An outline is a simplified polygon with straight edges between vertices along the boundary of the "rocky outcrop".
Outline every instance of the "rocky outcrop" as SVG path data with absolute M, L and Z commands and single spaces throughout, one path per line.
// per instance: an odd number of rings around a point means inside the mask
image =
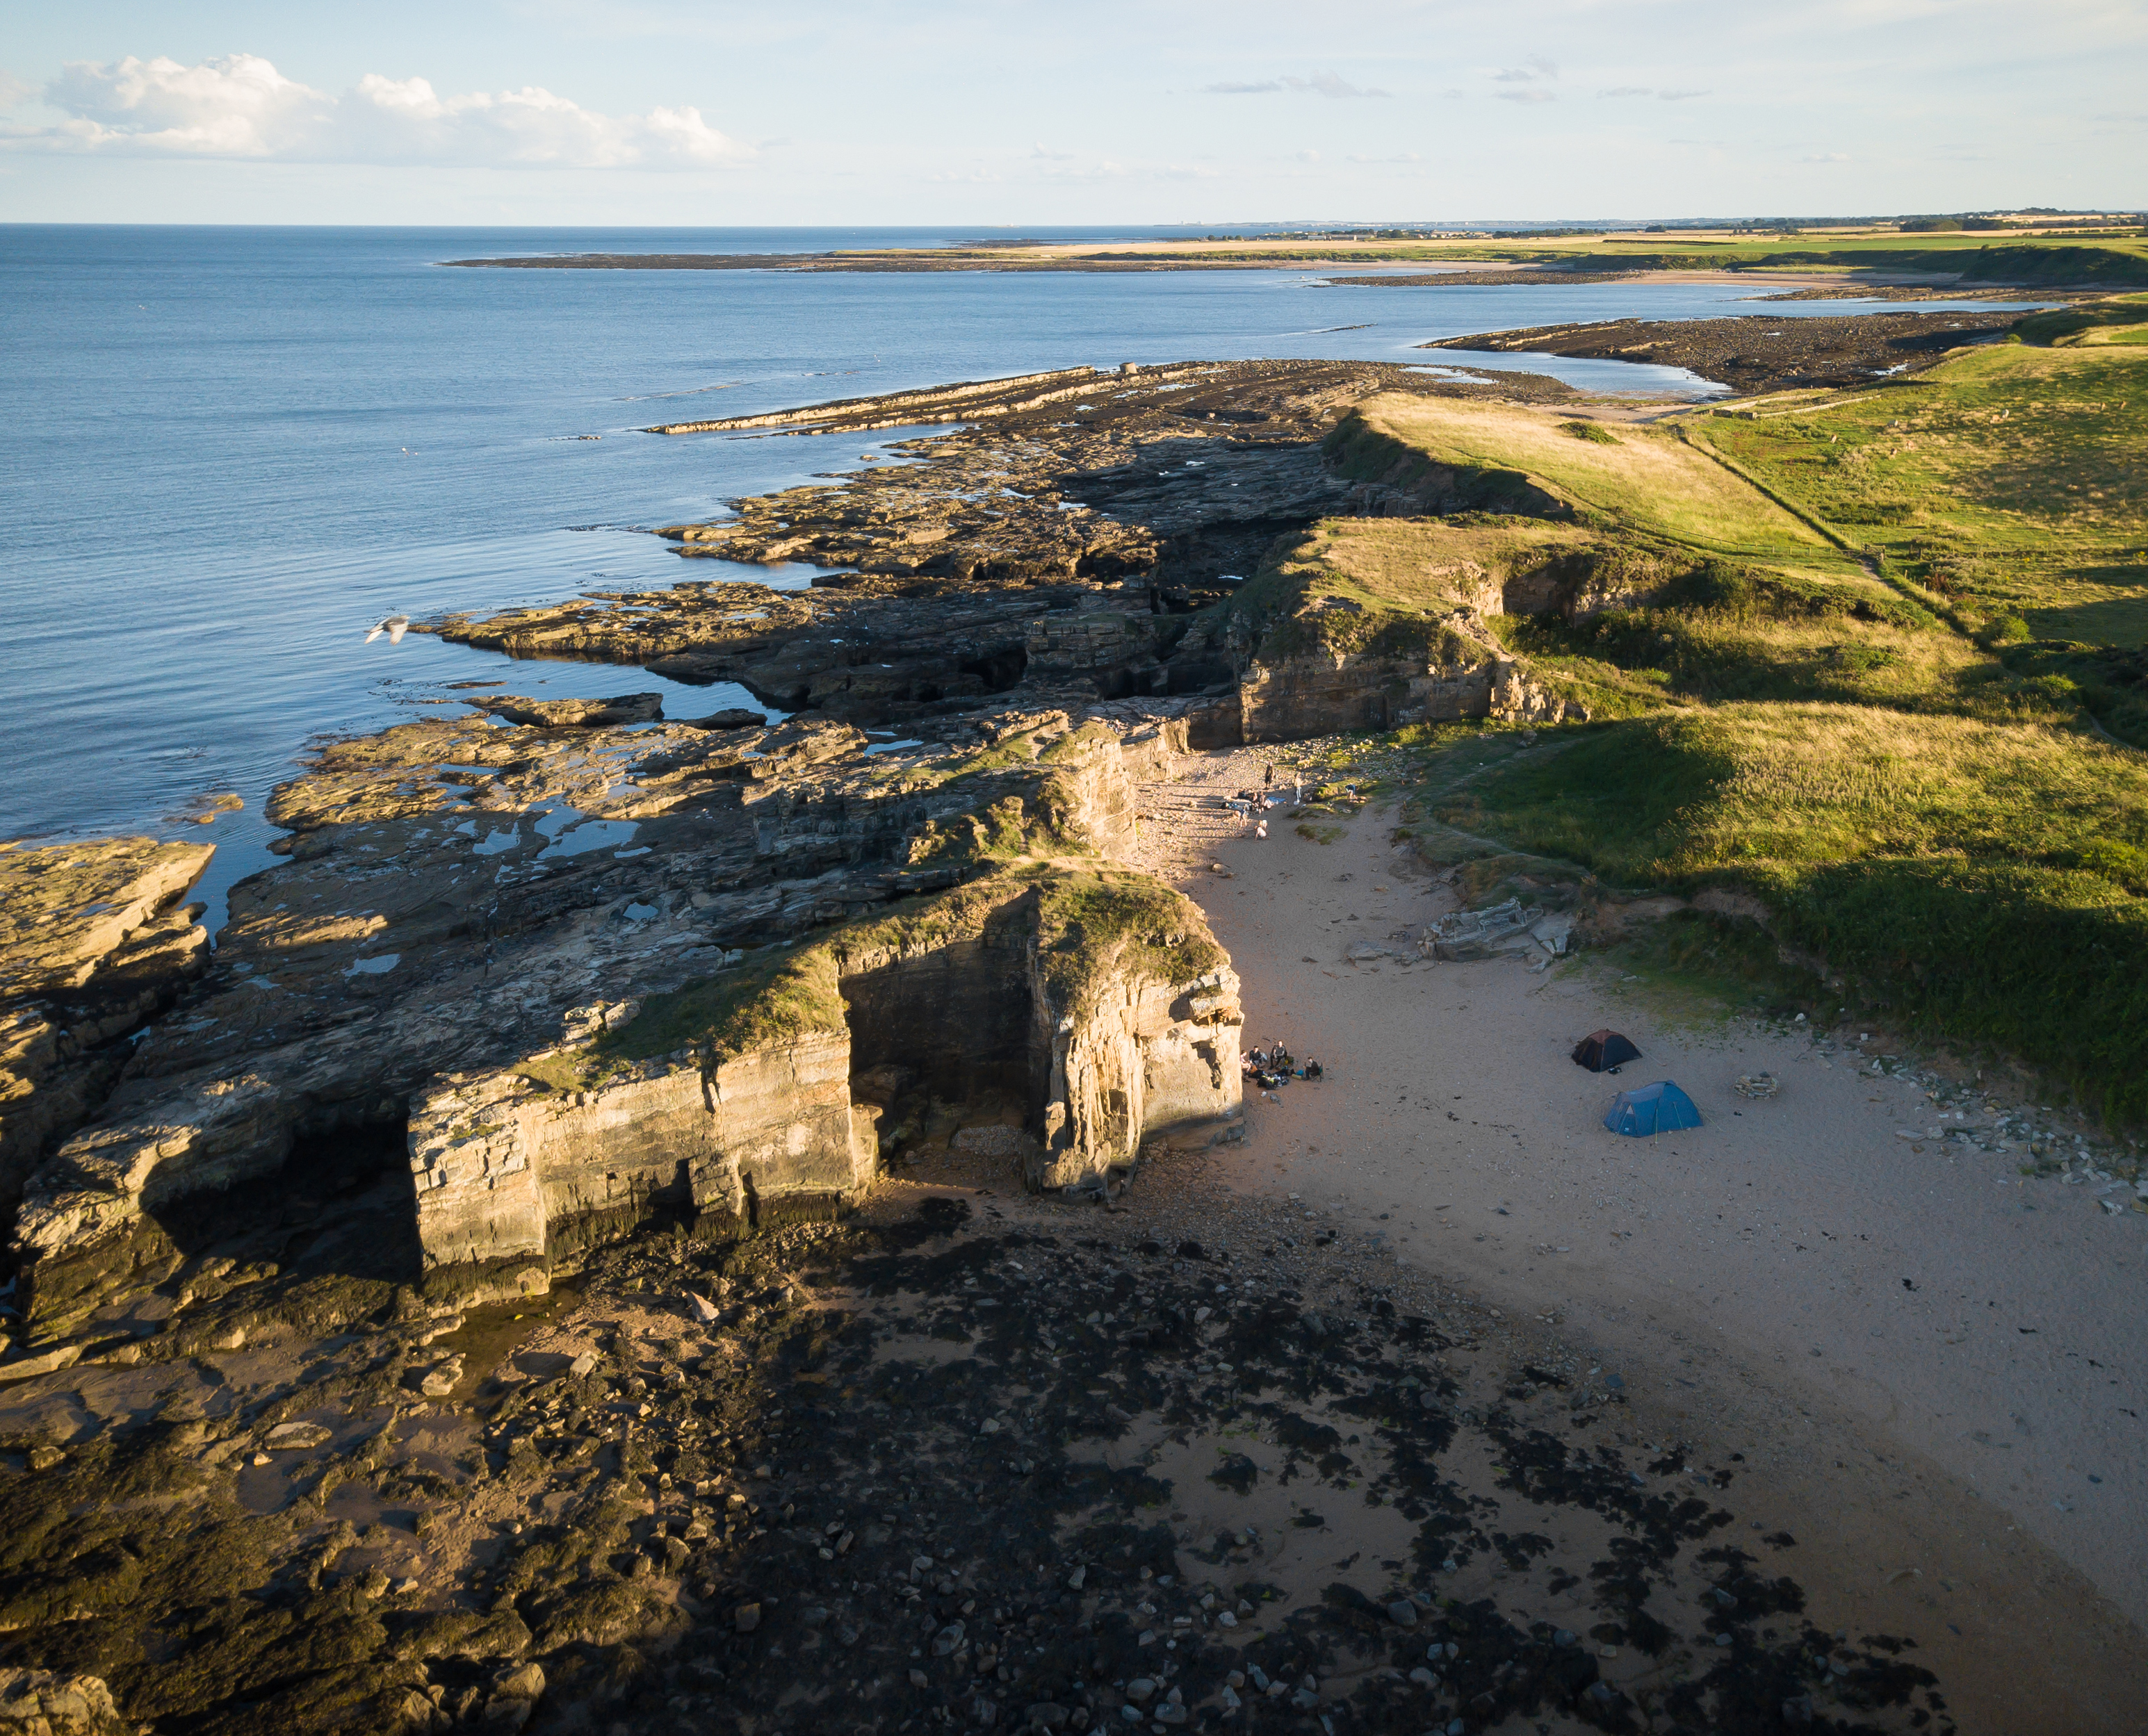
M 879 1122 L 920 1097 L 1014 1106 L 1035 1131 L 1031 1185 L 1056 1189 L 1099 1185 L 1159 1133 L 1228 1113 L 1238 1101 L 1237 981 L 1192 906 L 1141 877 L 1087 865 L 1035 865 L 1001 871 L 735 974 L 685 986 L 642 1006 L 608 1009 L 600 1033 L 489 1072 L 440 1076 L 414 1102 L 408 1138 L 419 1237 L 428 1269 L 466 1267 L 485 1293 L 540 1289 L 557 1251 L 662 1210 L 720 1232 L 841 1207 L 868 1189 L 879 1166 Z
M 1236 1100 L 1234 1001 L 1171 1011 L 1222 960 L 1187 911 L 1157 918 L 1179 941 L 1126 940 L 1124 920 L 1142 896 L 1097 871 L 1134 834 L 1133 770 L 1152 775 L 1186 739 L 1185 719 L 1124 712 L 1087 723 L 1048 709 L 935 720 L 930 737 L 885 750 L 850 725 L 802 718 L 776 727 L 715 732 L 683 724 L 510 727 L 483 717 L 418 722 L 322 750 L 308 775 L 277 790 L 268 812 L 289 831 L 287 862 L 236 886 L 216 966 L 191 998 L 137 1047 L 100 1111 L 38 1167 L 16 1226 L 34 1330 L 48 1342 L 112 1318 L 115 1297 L 166 1280 L 197 1243 L 202 1202 L 228 1217 L 269 1211 L 310 1174 L 394 1142 L 424 1266 L 479 1294 L 529 1288 L 564 1248 L 667 1210 L 715 1226 L 836 1207 L 869 1183 L 877 1159 L 876 1114 L 851 1077 L 898 1059 L 942 1098 L 1010 1091 L 1042 1136 L 1054 1052 L 1072 1059 L 1054 1175 L 1077 1178 L 1124 1161 L 1159 1121 L 1227 1111 Z M 899 1020 L 850 1015 L 906 972 L 931 986 Z M 1060 881 L 1077 880 L 1097 907 L 1040 936 Z M 1014 988 L 976 1021 L 960 992 L 973 970 Z M 995 958 L 958 913 L 988 906 L 1026 913 L 998 927 Z M 1207 1045 L 1222 1083 L 1203 1098 L 1180 1051 Z M 972 1028 L 1019 1039 L 989 1067 L 964 1049 Z M 1089 1013 L 1092 985 L 1117 983 L 1115 1011 Z
M 548 728 L 590 727 L 660 720 L 662 715 L 662 695 L 656 693 L 643 693 L 590 700 L 572 699 L 542 700 L 514 695 L 489 696 L 472 700 L 474 705 L 508 722 Z
M 525 655 L 570 655 L 639 665 L 679 680 L 740 682 L 765 705 L 875 725 L 985 708 L 1017 687 L 1084 683 L 1090 697 L 1199 694 L 1233 674 L 1182 618 L 1230 595 L 1276 538 L 1349 506 L 1353 478 L 1337 473 L 1320 443 L 1355 404 L 1375 394 L 1533 395 L 1556 384 L 1509 374 L 1496 383 L 1442 379 L 1386 364 L 1330 362 L 1189 364 L 1101 376 L 1087 369 L 665 427 L 670 433 L 835 432 L 958 419 L 974 425 L 905 445 L 913 461 L 736 502 L 731 517 L 663 528 L 682 555 L 762 564 L 801 561 L 827 568 L 806 591 L 691 580 L 661 593 L 590 593 L 557 606 L 430 623 L 444 637 Z
M 861 1140 L 851 1112 L 849 1032 L 839 1025 L 833 1030 L 792 1033 L 762 1048 L 702 1066 L 690 1058 L 630 1067 L 595 1084 L 555 1086 L 544 1075 L 558 1054 L 535 1056 L 528 1069 L 442 1076 L 413 1104 L 408 1139 L 419 1237 L 427 1269 L 468 1267 L 480 1273 L 515 1267 L 502 1290 L 539 1291 L 556 1250 L 644 1221 L 667 1207 L 684 1217 L 757 1225 L 763 1207 L 831 1208 L 853 1201 L 870 1185 L 878 1163 L 869 1123 Z
M 1684 369 L 1746 394 L 1868 385 L 1878 378 L 1929 369 L 1960 345 L 1990 342 L 2004 334 L 2016 316 L 2010 313 L 1893 313 L 1783 319 L 1773 314 L 1664 321 L 1624 320 L 1510 330 L 1432 341 L 1421 347 L 1528 352 L 1644 363 Z
M 838 1205 L 867 1183 L 881 1146 L 901 1144 L 916 1092 L 983 1102 L 1034 1140 L 1038 1186 L 1087 1186 L 1128 1162 L 1157 1129 L 1228 1109 L 1237 1092 L 1235 986 L 1194 919 L 1145 908 L 1136 888 L 1094 875 L 1136 827 L 1133 784 L 1187 749 L 1473 715 L 1552 720 L 1581 714 L 1501 648 L 1485 613 L 1588 591 L 1583 531 L 1535 519 L 1506 539 L 1531 557 L 1453 569 L 1451 608 L 1346 619 L 1363 605 L 1306 587 L 1277 615 L 1237 606 L 1263 548 L 1346 503 L 1364 442 L 1321 440 L 1373 391 L 1479 392 L 1367 364 L 1253 364 L 993 385 L 942 406 L 996 412 L 981 425 L 918 444 L 919 462 L 742 504 L 731 520 L 671 528 L 682 553 L 854 564 L 800 591 L 717 580 L 434 625 L 449 638 L 524 655 L 597 658 L 694 681 L 737 680 L 789 720 L 734 709 L 672 723 L 653 694 L 568 702 L 488 695 L 474 717 L 430 720 L 327 747 L 268 804 L 285 862 L 236 888 L 216 967 L 176 1014 L 73 1094 L 50 1089 L 18 1231 L 35 1328 L 49 1339 L 111 1317 L 110 1297 L 183 1265 L 203 1199 L 264 1208 L 299 1176 L 325 1170 L 359 1191 L 395 1146 L 415 1262 L 449 1280 L 521 1288 L 580 1240 L 655 1212 L 714 1226 Z M 723 1038 L 742 985 L 780 966 L 765 991 L 814 1016 Z M 4 1029 L 19 1072 L 53 1076 L 68 1058 L 55 1032 L 20 1016 Z M 795 414 L 789 425 L 836 429 L 921 406 L 859 403 Z M 991 887 L 999 914 L 961 933 L 970 887 Z
M 1181 982 L 1132 972 L 1114 978 L 1092 1004 L 1053 1016 L 1049 995 L 1038 996 L 1051 1046 L 1041 1151 L 1031 1175 L 1034 1184 L 1050 1189 L 1100 1186 L 1117 1170 L 1129 1168 L 1147 1140 L 1178 1127 L 1215 1119 L 1236 1106 L 1239 1093 L 1239 1040 L 1243 1022 L 1234 972 L 1221 966 Z
M 133 1736 L 134 1724 L 119 1713 L 106 1683 L 95 1676 L 61 1674 L 41 1669 L 15 1668 L 0 1671 L 0 1736 Z
M 118 1041 L 171 1001 L 208 964 L 208 936 L 197 921 L 202 906 L 179 902 L 206 868 L 213 847 L 133 837 L 33 848 L 0 844 L 0 1212 L 13 1210 L 29 1172 L 59 1135 L 83 1121 L 110 1088 L 126 1058 Z
M 1416 723 L 1485 717 L 1538 723 L 1587 719 L 1587 708 L 1545 686 L 1490 633 L 1476 611 L 1466 607 L 1431 620 L 1406 616 L 1378 629 L 1366 645 L 1351 645 L 1365 635 L 1328 631 L 1324 616 L 1365 614 L 1363 606 L 1342 599 L 1312 597 L 1290 620 L 1267 634 L 1245 665 L 1237 694 L 1243 740 L 1248 742 L 1288 740 L 1348 730 L 1390 730 Z

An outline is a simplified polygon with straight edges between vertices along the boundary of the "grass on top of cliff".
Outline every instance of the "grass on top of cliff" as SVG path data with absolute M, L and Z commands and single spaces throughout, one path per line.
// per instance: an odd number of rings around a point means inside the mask
M 1989 1041 L 2061 1076 L 2117 1121 L 2148 1117 L 2148 760 L 2065 727 L 1824 705 L 1729 705 L 1554 734 L 1526 753 L 1449 745 L 1428 760 L 1426 804 L 1439 821 L 1516 851 L 1568 860 L 1625 886 L 1727 885 L 1752 891 L 1770 907 L 1778 937 L 1823 956 L 1869 1006 L 1921 1019 L 1953 1037 Z
M 1993 656 L 1887 585 L 1869 577 L 1820 578 L 1737 564 L 1608 534 L 1539 520 L 1487 518 L 1468 520 L 1324 519 L 1270 559 L 1232 604 L 1253 628 L 1267 661 L 1302 651 L 1424 655 L 1443 661 L 1481 660 L 1488 647 L 1466 642 L 1439 618 L 1465 605 L 1483 610 L 1483 627 L 1510 651 L 1528 660 L 1533 676 L 1603 718 L 1631 715 L 1681 703 L 1744 699 L 1829 700 L 2010 716 L 2052 710 L 2049 684 L 2012 678 Z M 1604 591 L 1640 590 L 1654 599 L 1648 606 L 1608 610 L 1571 625 L 1553 615 L 1500 614 L 1514 594 L 1555 586 L 1563 578 Z
M 1479 515 L 1463 522 L 1415 519 L 1333 519 L 1317 521 L 1292 543 L 1274 551 L 1226 606 L 1262 637 L 1262 655 L 1272 660 L 1305 648 L 1374 655 L 1425 651 L 1453 661 L 1465 654 L 1458 639 L 1434 620 L 1466 605 L 1496 611 L 1505 581 L 1515 573 L 1595 550 L 1603 539 L 1581 528 L 1537 519 Z
M 2148 348 L 2093 340 L 2125 334 L 2102 329 L 2061 334 L 2056 348 L 2010 342 L 1965 350 L 1915 379 L 1852 392 L 1785 394 L 1690 419 L 1688 432 L 1849 539 L 1885 556 L 1899 571 L 1982 618 L 2044 611 L 2044 635 L 2109 643 L 2148 639 L 2148 613 L 2120 620 L 2109 607 L 2121 594 L 2148 595 Z
M 1099 865 L 1061 865 L 1059 871 L 1038 880 L 1038 968 L 1051 1001 L 1063 1011 L 1089 1006 L 1126 976 L 1136 974 L 1172 984 L 1185 983 L 1222 968 L 1228 956 L 1211 935 L 1197 907 L 1186 896 L 1143 874 Z
M 635 1019 L 583 1048 L 522 1066 L 524 1076 L 559 1089 L 588 1089 L 624 1066 L 687 1051 L 714 1063 L 812 1035 L 847 1031 L 842 977 L 897 958 L 916 957 L 981 936 L 996 922 L 1032 923 L 1041 975 L 1061 1010 L 1087 1006 L 1126 974 L 1182 983 L 1218 969 L 1228 961 L 1191 901 L 1147 876 L 1083 859 L 1022 858 L 946 892 L 902 900 L 881 915 L 848 923 L 826 935 L 645 1001 Z
M 821 947 L 796 946 L 674 991 L 647 998 L 636 1017 L 618 1031 L 606 1032 L 586 1051 L 583 1068 L 594 1080 L 614 1064 L 647 1061 L 688 1049 L 716 1062 L 815 1032 L 841 1032 L 847 1028 L 833 961 Z
M 1343 475 L 1407 488 L 1428 465 L 1488 478 L 1499 474 L 1525 479 L 1563 500 L 1586 523 L 1627 529 L 1706 554 L 1784 564 L 1822 574 L 1855 575 L 1856 563 L 1759 489 L 1682 440 L 1674 429 L 1635 423 L 1621 425 L 1612 444 L 1574 438 L 1560 412 L 1488 400 L 1423 399 L 1390 394 L 1367 400 L 1329 437 L 1329 459 Z
M 1768 575 L 1719 565 L 1674 580 L 1648 606 L 1608 610 L 1570 625 L 1550 615 L 1499 617 L 1488 624 L 1509 650 L 1528 660 L 1533 675 L 1585 700 L 1595 717 L 1629 715 L 1667 704 L 1757 700 L 1828 700 L 1922 710 L 1956 711 L 2004 720 L 2070 715 L 2072 697 L 2035 680 L 2015 678 L 1991 654 L 1899 598 L 1868 603 L 1841 586 L 1798 586 Z

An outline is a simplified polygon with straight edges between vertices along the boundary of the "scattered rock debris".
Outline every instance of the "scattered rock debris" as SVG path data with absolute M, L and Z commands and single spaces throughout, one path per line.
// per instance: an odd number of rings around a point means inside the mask
M 576 1292 L 468 1310 L 449 1334 L 394 1308 L 287 1357 L 257 1349 L 152 1367 L 71 1370 L 29 1431 L 19 1387 L 0 1485 L 0 1664 L 105 1683 L 123 1719 L 162 1730 L 396 1732 L 476 1726 L 566 1730 L 1429 1729 L 1779 1730 L 1785 1718 L 1848 1732 L 1955 1728 L 1910 1638 L 1833 1632 L 1789 1572 L 1794 1543 L 1737 1522 L 1733 1471 L 1626 1437 L 1623 1392 L 1459 1296 L 1416 1285 L 1339 1233 L 1297 1246 L 1298 1207 L 1241 1202 L 1195 1235 L 1062 1201 L 1006 1202 L 891 1184 L 856 1217 L 712 1245 L 655 1229 L 591 1252 Z M 416 1404 L 407 1379 L 444 1355 L 469 1365 L 458 1397 Z

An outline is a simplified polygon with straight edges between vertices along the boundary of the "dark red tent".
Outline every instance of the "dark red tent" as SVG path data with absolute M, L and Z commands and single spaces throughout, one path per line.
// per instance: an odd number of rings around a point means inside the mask
M 1640 1057 L 1640 1051 L 1626 1036 L 1604 1028 L 1593 1032 L 1581 1041 L 1573 1051 L 1573 1061 L 1594 1072 L 1610 1071 Z

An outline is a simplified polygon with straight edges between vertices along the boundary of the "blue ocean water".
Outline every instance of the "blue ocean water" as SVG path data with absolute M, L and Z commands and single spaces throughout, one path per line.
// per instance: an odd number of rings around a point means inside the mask
M 850 465 L 889 440 L 648 436 L 643 424 L 1084 363 L 1304 356 L 1414 360 L 1413 344 L 1471 331 L 1589 319 L 1701 317 L 1754 292 L 1736 285 L 1658 284 L 1367 288 L 1323 287 L 1317 272 L 805 275 L 771 272 L 564 272 L 443 269 L 447 258 L 556 251 L 802 251 L 962 238 L 921 230 L 561 231 L 0 226 L 0 689 L 13 746 L 0 789 L 0 839 L 167 830 L 219 845 L 207 895 L 267 863 L 261 803 L 310 738 L 409 718 L 449 680 L 509 677 L 509 690 L 556 696 L 665 688 L 674 716 L 747 701 L 739 689 L 681 689 L 639 671 L 562 662 L 521 664 L 419 636 L 364 642 L 383 615 L 489 609 L 690 576 L 645 527 L 710 515 L 725 500 Z M 1473 359 L 1553 373 L 1575 384 L 1699 394 L 1706 384 L 1674 369 L 1498 355 Z M 238 790 L 247 808 L 200 830 L 168 820 L 205 791 Z M 1844 304 L 1790 304 L 1770 313 L 1845 312 Z

